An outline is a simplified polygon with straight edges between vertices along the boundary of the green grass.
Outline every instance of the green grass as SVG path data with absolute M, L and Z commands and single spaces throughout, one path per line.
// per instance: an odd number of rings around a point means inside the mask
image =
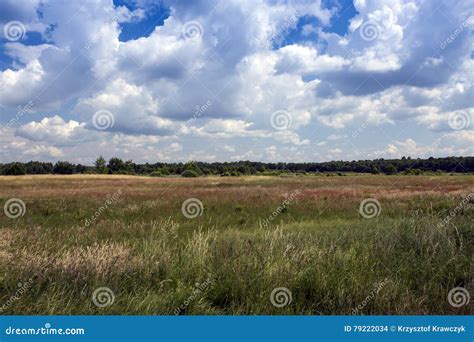
M 447 301 L 448 291 L 460 285 L 472 292 L 474 230 L 472 201 L 465 203 L 447 226 L 439 224 L 473 189 L 473 176 L 372 176 L 322 177 L 302 176 L 288 178 L 264 177 L 177 179 L 162 179 L 139 177 L 112 177 L 75 176 L 71 177 L 4 177 L 0 179 L 2 204 L 11 197 L 21 198 L 26 204 L 25 215 L 14 220 L 3 215 L 0 219 L 0 308 L 4 303 L 3 314 L 173 314 L 181 307 L 180 314 L 352 314 L 354 309 L 364 303 L 358 314 L 472 314 L 472 305 L 454 309 Z M 203 214 L 194 219 L 187 219 L 181 212 L 181 202 L 190 197 L 200 198 L 204 206 Z M 377 198 L 381 205 L 380 215 L 372 219 L 363 218 L 358 211 L 361 200 L 369 197 Z M 109 287 L 116 297 L 112 305 L 101 308 L 92 303 L 92 294 L 98 287 Z M 270 300 L 272 289 L 283 286 L 291 291 L 292 302 L 282 307 L 275 307 Z M 85 219 L 94 214 L 118 188 L 123 192 L 119 199 L 103 210 L 93 225 L 84 226 Z M 295 189 L 302 192 L 267 226 L 262 223 Z M 15 301 L 10 300 L 18 289 L 18 282 L 30 285 Z M 366 300 L 382 281 L 380 291 Z

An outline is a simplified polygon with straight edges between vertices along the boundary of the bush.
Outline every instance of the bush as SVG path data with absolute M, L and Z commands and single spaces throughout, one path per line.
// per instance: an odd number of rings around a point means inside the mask
M 422 171 L 418 169 L 409 169 L 404 172 L 405 175 L 418 175 L 422 174 Z
M 182 178 L 183 177 L 187 177 L 190 178 L 199 177 L 198 173 L 192 170 L 186 170 L 181 173 Z
M 162 175 L 170 175 L 170 172 L 168 168 L 166 167 L 164 167 L 156 171 L 161 172 Z
M 196 162 L 192 161 L 187 163 L 184 166 L 185 171 L 193 171 L 197 176 L 195 177 L 202 175 L 203 173 L 203 172 L 198 166 Z M 195 176 L 190 176 L 193 177 Z
M 379 174 L 380 172 L 379 167 L 378 169 L 375 165 L 374 167 L 371 167 L 369 172 L 372 174 Z
M 396 167 L 392 165 L 388 165 L 385 169 L 385 171 L 384 169 L 385 174 L 390 175 L 396 174 L 398 170 L 397 169 Z
M 154 177 L 162 177 L 163 175 L 161 171 L 157 170 L 158 171 L 154 171 L 149 174 L 149 176 Z

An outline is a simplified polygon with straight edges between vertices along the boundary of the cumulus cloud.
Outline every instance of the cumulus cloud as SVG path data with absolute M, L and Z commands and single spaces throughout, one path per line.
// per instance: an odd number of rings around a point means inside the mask
M 108 84 L 104 90 L 91 97 L 80 99 L 74 111 L 84 117 L 90 117 L 94 118 L 94 114 L 100 111 L 109 111 L 113 118 L 113 124 L 107 129 L 111 131 L 119 131 L 131 134 L 152 134 L 163 135 L 172 131 L 173 121 L 158 116 L 159 107 L 159 103 L 147 88 L 138 86 L 132 83 L 128 83 L 122 79 L 117 79 Z M 94 123 L 90 122 L 87 127 L 91 129 L 95 129 Z
M 0 77 L 0 112 L 4 123 L 14 118 L 19 108 L 32 101 L 31 116 L 19 118 L 10 136 L 22 154 L 58 157 L 63 149 L 75 149 L 81 161 L 93 160 L 94 146 L 140 160 L 185 160 L 189 158 L 213 160 L 242 159 L 282 160 L 345 159 L 368 156 L 411 154 L 415 156 L 473 153 L 468 150 L 473 128 L 474 66 L 472 56 L 472 1 L 449 4 L 415 0 L 354 0 L 355 14 L 347 23 L 347 34 L 336 34 L 331 28 L 343 8 L 327 2 L 306 0 L 293 3 L 266 1 L 231 1 L 162 2 L 167 11 L 163 23 L 150 28 L 144 19 L 159 10 L 153 2 L 137 1 L 131 6 L 116 6 L 110 1 L 84 3 L 36 0 L 27 2 L 3 1 L 0 5 L 0 24 L 4 26 L 8 21 L 19 20 L 25 25 L 26 38 L 13 42 L 6 40 L 2 45 L 4 57 Z M 113 125 L 99 131 L 93 121 L 97 111 L 109 111 L 113 116 Z M 354 130 L 367 132 L 374 127 L 384 133 L 373 142 L 363 138 L 348 140 Z M 272 127 L 272 115 L 278 111 L 288 113 L 289 127 L 281 131 Z M 119 35 L 131 24 L 139 36 L 122 42 Z M 203 143 L 210 146 L 202 150 Z
M 36 141 L 54 142 L 56 144 L 65 145 L 76 144 L 85 140 L 87 137 L 86 133 L 84 129 L 86 123 L 82 123 L 72 120 L 67 122 L 61 117 L 56 115 L 56 116 L 43 118 L 40 122 L 33 121 L 19 127 L 16 131 L 17 136 Z
M 49 161 L 50 160 L 56 160 L 64 155 L 63 149 L 47 142 L 33 142 L 27 139 L 15 136 L 11 130 L 9 131 L 0 131 L 0 141 L 2 144 L 2 157 L 4 162 L 19 161 L 28 161 L 33 159 Z

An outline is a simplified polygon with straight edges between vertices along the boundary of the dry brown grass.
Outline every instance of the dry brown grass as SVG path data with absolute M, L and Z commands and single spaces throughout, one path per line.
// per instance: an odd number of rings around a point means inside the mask
M 185 178 L 156 178 L 120 175 L 39 175 L 35 176 L 20 176 L 12 177 L 0 176 L 0 196 L 4 197 L 37 198 L 65 198 L 86 196 L 92 198 L 100 198 L 115 191 L 120 188 L 129 196 L 140 198 L 152 198 L 160 194 L 164 197 L 179 197 L 192 191 L 196 195 L 208 196 L 217 198 L 223 195 L 235 197 L 237 200 L 257 194 L 262 195 L 257 197 L 284 197 L 296 189 L 300 189 L 302 198 L 359 198 L 368 194 L 384 198 L 395 198 L 428 195 L 458 195 L 471 192 L 474 188 L 473 176 L 379 176 L 375 177 L 367 176 L 332 177 L 305 177 L 281 178 L 265 176 L 254 176 L 233 178 L 209 177 L 193 179 Z

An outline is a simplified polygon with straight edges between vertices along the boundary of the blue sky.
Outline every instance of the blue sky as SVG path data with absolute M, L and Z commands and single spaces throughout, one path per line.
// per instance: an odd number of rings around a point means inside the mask
M 32 0 L 22 1 L 0 1 L 0 116 L 2 151 L 0 162 L 36 160 L 54 161 L 63 159 L 90 165 L 100 153 L 107 158 L 115 156 L 140 162 L 203 160 L 208 161 L 250 160 L 291 162 L 461 155 L 473 155 L 474 137 L 474 64 L 473 55 L 474 1 L 453 2 L 412 0 L 240 1 L 180 1 L 128 0 L 77 2 Z
M 113 1 L 114 6 L 125 6 L 130 11 L 139 10 L 141 7 L 144 11 L 144 15 L 142 19 L 138 21 L 126 22 L 121 25 L 121 31 L 119 37 L 119 41 L 126 41 L 143 37 L 148 37 L 154 30 L 156 26 L 162 26 L 165 20 L 169 17 L 171 8 L 163 3 L 161 2 L 153 2 L 145 6 L 140 6 L 141 4 L 134 1 L 121 0 Z

